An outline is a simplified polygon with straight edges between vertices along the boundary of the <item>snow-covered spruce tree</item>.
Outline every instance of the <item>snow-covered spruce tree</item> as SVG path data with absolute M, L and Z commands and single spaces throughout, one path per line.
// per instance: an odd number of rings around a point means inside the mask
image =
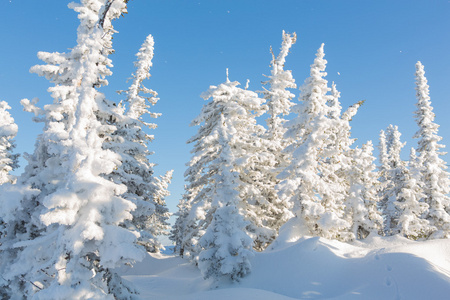
M 344 228 L 340 235 L 340 239 L 344 240 L 361 239 L 373 232 L 378 232 L 381 217 L 377 214 L 376 207 L 377 200 L 372 193 L 373 187 L 373 178 L 377 175 L 373 173 L 372 145 L 364 145 L 362 149 L 352 149 L 351 147 L 356 139 L 351 139 L 351 129 L 350 122 L 364 101 L 360 101 L 349 107 L 346 111 L 342 112 L 342 108 L 339 100 L 340 94 L 333 82 L 331 90 L 331 96 L 328 101 L 328 105 L 330 109 L 328 116 L 332 125 L 330 133 L 328 136 L 328 143 L 323 155 L 326 159 L 323 163 L 327 168 L 327 173 L 322 172 L 324 179 L 328 184 L 339 188 L 332 201 L 345 204 L 344 217 L 351 226 L 351 228 Z
M 285 61 L 291 47 L 296 42 L 296 34 L 288 34 L 283 31 L 282 36 L 282 43 L 279 55 L 276 58 L 272 51 L 271 75 L 267 76 L 269 80 L 263 83 L 269 87 L 262 92 L 267 104 L 267 109 L 266 113 L 270 116 L 266 119 L 267 126 L 267 130 L 263 136 L 264 141 L 267 146 L 261 149 L 265 152 L 260 152 L 252 180 L 254 181 L 265 200 L 261 199 L 258 204 L 262 209 L 258 209 L 259 214 L 255 217 L 260 219 L 262 225 L 272 230 L 269 236 L 265 235 L 254 237 L 255 249 L 260 251 L 266 248 L 276 236 L 279 229 L 285 222 L 293 216 L 290 210 L 290 203 L 286 201 L 283 202 L 278 196 L 275 188 L 279 181 L 276 177 L 284 167 L 288 166 L 288 159 L 287 154 L 281 151 L 286 147 L 288 142 L 284 137 L 285 129 L 283 124 L 287 121 L 282 117 L 289 114 L 290 108 L 295 104 L 291 101 L 295 95 L 288 90 L 296 87 L 295 81 L 290 70 L 284 70 Z
M 104 140 L 99 136 L 105 132 L 113 132 L 116 128 L 101 123 L 97 117 L 100 111 L 109 109 L 104 96 L 97 88 L 108 83 L 104 77 L 111 74 L 109 67 L 111 63 L 107 56 L 112 49 L 105 49 L 105 36 L 110 37 L 113 31 L 111 21 L 126 11 L 126 3 L 122 1 L 81 0 L 81 3 L 71 3 L 70 7 L 79 13 L 79 21 L 77 44 L 69 53 L 40 53 L 39 57 L 48 65 L 32 67 L 32 71 L 49 79 L 56 85 L 51 90 L 54 103 L 45 106 L 43 111 L 44 129 L 37 142 L 35 152 L 32 156 L 24 174 L 18 181 L 23 189 L 7 193 L 16 201 L 14 206 L 3 199 L 1 213 L 9 216 L 10 236 L 16 240 L 7 242 L 16 252 L 3 273 L 3 277 L 12 283 L 12 295 L 22 295 L 26 298 L 45 299 L 131 299 L 134 292 L 115 272 L 114 268 L 143 258 L 145 252 L 135 244 L 137 234 L 119 226 L 127 219 L 132 217 L 130 212 L 136 208 L 134 204 L 120 197 L 127 189 L 103 177 L 120 165 L 120 156 L 102 148 Z
M 166 197 L 171 196 L 168 188 L 171 182 L 173 174 L 173 170 L 165 172 L 167 173 L 158 177 L 154 177 L 152 183 L 153 186 L 151 199 L 155 205 L 155 213 L 151 215 L 148 221 L 147 226 L 147 232 L 150 232 L 153 237 L 158 237 L 162 235 L 169 235 L 169 231 L 170 227 L 169 220 L 171 214 L 168 209 L 166 203 Z M 153 246 L 149 250 L 147 246 L 146 248 L 151 252 L 158 252 L 162 249 L 164 249 L 163 245 L 156 239 L 153 242 Z
M 386 130 L 385 140 L 387 155 L 384 176 L 386 180 L 381 190 L 380 208 L 385 219 L 383 231 L 385 235 L 393 235 L 399 233 L 398 222 L 402 212 L 396 203 L 399 199 L 399 195 L 406 181 L 409 177 L 406 162 L 401 159 L 401 150 L 406 143 L 402 143 L 400 139 L 401 135 L 397 126 L 390 125 Z
M 197 134 L 187 142 L 195 144 L 192 151 L 194 155 L 189 164 L 185 176 L 188 183 L 187 190 L 192 194 L 189 198 L 191 210 L 188 216 L 188 222 L 195 220 L 196 225 L 191 224 L 186 228 L 196 233 L 184 233 L 194 239 L 196 235 L 201 236 L 213 219 L 211 204 L 213 202 L 215 182 L 213 178 L 218 169 L 217 160 L 220 156 L 223 146 L 218 141 L 219 136 L 217 132 L 220 127 L 220 114 L 224 115 L 230 131 L 236 132 L 227 141 L 233 152 L 235 160 L 231 162 L 234 169 L 239 175 L 238 190 L 241 199 L 240 212 L 249 222 L 246 230 L 252 237 L 263 236 L 271 236 L 265 232 L 272 232 L 261 225 L 261 221 L 257 218 L 259 214 L 255 211 L 260 200 L 264 199 L 259 191 L 249 179 L 254 174 L 249 174 L 257 163 L 258 150 L 262 147 L 261 136 L 264 130 L 262 126 L 256 124 L 255 116 L 261 114 L 263 99 L 258 98 L 257 94 L 248 90 L 237 88 L 238 82 L 229 82 L 228 77 L 226 82 L 217 86 L 211 86 L 209 90 L 201 96 L 206 100 L 212 97 L 212 100 L 204 106 L 199 116 L 193 120 L 192 125 L 202 125 Z M 195 241 L 191 241 L 192 246 Z
M 346 214 L 351 224 L 351 231 L 356 239 L 363 239 L 372 233 L 377 234 L 381 233 L 383 221 L 381 214 L 377 207 L 379 200 L 377 191 L 378 183 L 378 173 L 374 164 L 375 158 L 372 154 L 373 152 L 373 146 L 371 140 L 363 145 L 361 149 L 357 148 L 352 151 L 352 165 L 348 172 L 348 178 L 349 190 L 346 202 Z
M 13 119 L 8 111 L 11 107 L 4 101 L 0 101 L 0 185 L 6 183 L 14 183 L 16 179 L 10 172 L 18 167 L 18 154 L 13 154 L 12 151 L 15 147 L 14 139 L 18 132 L 18 128 Z
M 121 156 L 121 165 L 106 177 L 115 182 L 127 186 L 127 192 L 122 196 L 134 203 L 137 208 L 132 212 L 133 218 L 125 221 L 124 225 L 127 229 L 138 231 L 140 235 L 138 242 L 146 247 L 147 251 L 157 252 L 163 247 L 157 239 L 157 235 L 167 234 L 168 225 L 167 220 L 169 216 L 164 199 L 168 195 L 167 186 L 170 181 L 171 172 L 160 179 L 154 176 L 153 168 L 154 164 L 150 163 L 148 157 L 151 153 L 148 149 L 148 143 L 154 139 L 153 135 L 149 135 L 143 129 L 144 125 L 153 130 L 157 125 L 143 121 L 143 116 L 147 114 L 153 118 L 158 118 L 160 114 L 150 112 L 148 108 L 158 102 L 157 93 L 143 85 L 143 81 L 150 77 L 149 71 L 152 65 L 154 46 L 153 36 L 149 35 L 144 42 L 137 55 L 138 59 L 135 63 L 136 71 L 132 76 L 132 82 L 128 90 L 120 92 L 127 96 L 126 100 L 112 110 L 113 114 L 100 116 L 97 117 L 105 123 L 113 124 L 117 129 L 107 137 L 103 147 Z M 126 113 L 124 104 L 128 106 Z
M 285 154 L 281 152 L 286 146 L 287 142 L 284 136 L 286 129 L 283 124 L 287 121 L 282 117 L 290 114 L 291 107 L 295 104 L 291 100 L 296 96 L 288 89 L 293 89 L 297 87 L 294 79 L 290 70 L 284 70 L 285 61 L 291 47 L 296 41 L 296 33 L 288 34 L 283 31 L 282 36 L 282 43 L 279 55 L 275 57 L 272 51 L 271 74 L 267 81 L 263 83 L 269 87 L 262 92 L 266 101 L 267 109 L 266 113 L 270 116 L 266 120 L 267 126 L 267 130 L 264 137 L 271 142 L 271 146 L 270 150 L 273 156 L 274 172 L 279 168 L 287 165 Z
M 427 238 L 436 229 L 429 225 L 429 221 L 424 218 L 428 211 L 428 204 L 423 201 L 424 196 L 420 182 L 415 174 L 418 170 L 417 159 L 414 149 L 412 149 L 409 162 L 409 169 L 405 168 L 402 170 L 403 176 L 401 182 L 400 191 L 395 202 L 394 203 L 400 213 L 395 231 L 396 232 L 410 239 L 414 240 Z
M 421 171 L 421 180 L 423 183 L 423 190 L 425 197 L 425 201 L 429 206 L 429 211 L 426 217 L 437 230 L 432 234 L 431 238 L 450 238 L 450 181 L 449 172 L 446 171 L 447 167 L 445 161 L 440 157 L 446 153 L 439 151 L 446 146 L 438 143 L 443 139 L 438 134 L 438 125 L 434 122 L 435 114 L 431 111 L 433 110 L 429 95 L 429 88 L 423 66 L 419 61 L 416 65 L 416 91 L 417 101 L 415 114 L 415 118 L 419 128 L 414 137 L 418 139 L 418 146 L 417 151 L 421 161 L 422 166 Z
M 395 229 L 397 226 L 397 221 L 400 213 L 394 203 L 397 199 L 397 196 L 400 191 L 399 186 L 403 175 L 402 171 L 406 164 L 401 158 L 400 155 L 402 149 L 405 144 L 400 141 L 400 133 L 397 126 L 389 125 L 385 132 L 386 158 L 386 166 L 383 166 L 383 161 L 381 167 L 386 167 L 385 172 L 380 175 L 385 177 L 385 182 L 382 186 L 380 204 L 381 211 L 385 219 L 383 231 L 385 235 L 390 235 L 395 234 Z M 380 150 L 382 146 L 383 142 L 380 142 Z M 382 154 L 380 153 L 380 159 Z
M 180 255 L 178 256 L 184 257 L 184 247 L 185 249 L 184 240 L 184 234 L 186 226 L 186 221 L 190 210 L 191 210 L 187 192 L 185 192 L 179 202 L 177 206 L 178 209 L 177 212 L 173 214 L 176 218 L 176 220 L 172 227 L 170 233 L 169 238 L 174 244 L 174 253 Z M 185 188 L 186 190 L 186 185 Z
M 182 197 L 177 206 L 178 210 L 175 214 L 177 217 L 175 223 L 172 228 L 170 238 L 175 244 L 174 252 L 193 261 L 197 260 L 200 250 L 198 244 L 199 237 L 204 233 L 201 226 L 204 222 L 205 210 L 204 212 L 205 207 L 201 205 L 200 199 L 195 197 L 199 191 L 200 187 L 189 189 L 185 185 L 185 192 Z
M 311 67 L 311 74 L 300 89 L 300 103 L 293 107 L 292 111 L 297 115 L 286 123 L 287 130 L 285 137 L 294 141 L 285 150 L 293 156 L 290 164 L 278 177 L 283 180 L 280 184 L 280 196 L 282 200 L 289 199 L 294 205 L 295 220 L 307 228 L 307 234 L 334 239 L 346 240 L 350 238 L 349 230 L 350 225 L 344 218 L 344 210 L 343 195 L 346 191 L 332 179 L 330 183 L 327 175 L 335 176 L 335 165 L 327 162 L 337 149 L 330 148 L 330 136 L 333 132 L 334 121 L 329 117 L 331 109 L 327 104 L 331 96 L 327 94 L 330 90 L 327 84 L 325 68 L 326 63 L 322 44 L 317 53 L 314 63 Z
M 382 219 L 376 208 L 377 199 L 374 194 L 374 181 L 377 175 L 374 171 L 373 157 L 372 154 L 373 149 L 371 143 L 364 145 L 362 149 L 351 149 L 355 139 L 351 138 L 351 121 L 364 101 L 360 101 L 351 106 L 343 112 L 339 99 L 340 95 L 334 82 L 331 88 L 331 94 L 326 104 L 329 106 L 328 116 L 331 127 L 328 134 L 327 143 L 322 155 L 324 159 L 321 163 L 321 173 L 324 181 L 329 185 L 335 187 L 336 192 L 330 200 L 335 202 L 344 204 L 344 218 L 351 226 L 351 228 L 344 228 L 339 234 L 339 239 L 344 240 L 360 239 L 364 238 L 371 233 L 378 233 Z
M 256 215 L 252 196 L 258 193 L 257 189 L 249 183 L 246 177 L 258 153 L 255 147 L 260 145 L 258 137 L 262 132 L 262 127 L 256 124 L 255 114 L 261 114 L 261 106 L 263 99 L 258 98 L 256 93 L 238 88 L 238 82 L 230 82 L 227 77 L 227 82 L 212 87 L 201 96 L 206 100 L 213 98 L 203 108 L 200 114 L 191 124 L 202 125 L 196 135 L 187 142 L 194 144 L 193 157 L 185 174 L 188 182 L 187 190 L 192 192 L 191 205 L 191 210 L 187 218 L 187 222 L 197 218 L 196 227 L 190 225 L 189 230 L 194 230 L 200 237 L 204 234 L 206 238 L 201 238 L 199 243 L 202 253 L 211 253 L 210 258 L 201 253 L 203 275 L 207 277 L 217 277 L 221 271 L 223 276 L 235 279 L 246 272 L 248 255 L 245 249 L 251 248 L 252 244 L 248 239 L 246 231 L 250 233 L 252 228 L 257 228 L 258 220 L 252 218 Z M 224 245 L 218 253 L 214 254 L 220 242 L 220 236 L 214 237 L 213 233 L 216 229 L 222 232 L 227 220 L 229 223 L 229 232 L 223 232 L 226 243 L 233 243 L 228 246 Z M 214 271 L 208 269 L 221 264 L 224 257 L 238 255 L 232 260 L 235 264 L 234 268 Z M 236 216 L 225 218 L 224 212 L 236 214 Z M 237 239 L 233 241 L 227 239 L 236 234 Z M 250 222 L 243 222 L 244 218 Z M 224 197 L 229 194 L 229 198 Z
M 240 157 L 236 157 L 232 150 L 232 139 L 237 133 L 235 126 L 236 119 L 229 115 L 225 118 L 226 113 L 234 113 L 226 110 L 219 114 L 219 121 L 214 131 L 221 149 L 214 163 L 216 167 L 212 178 L 211 191 L 212 195 L 210 213 L 212 219 L 204 234 L 198 242 L 202 249 L 199 256 L 199 267 L 205 279 L 212 278 L 217 282 L 224 280 L 236 281 L 250 272 L 251 268 L 249 260 L 253 255 L 252 250 L 253 241 L 245 232 L 246 223 L 240 210 L 242 206 L 242 201 L 239 195 L 239 174 L 235 166 L 236 160 Z M 215 92 L 219 92 L 219 98 L 224 91 L 219 86 Z

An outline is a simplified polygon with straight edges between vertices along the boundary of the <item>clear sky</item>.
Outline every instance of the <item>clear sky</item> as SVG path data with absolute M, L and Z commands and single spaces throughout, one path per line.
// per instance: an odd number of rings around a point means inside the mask
M 250 90 L 262 90 L 263 74 L 270 74 L 269 64 L 271 59 L 269 49 L 272 44 L 276 54 L 280 46 L 282 30 L 297 33 L 298 39 L 287 59 L 285 69 L 291 70 L 299 86 L 309 74 L 309 68 L 321 43 L 325 43 L 325 51 L 328 62 L 328 80 L 336 82 L 344 109 L 360 100 L 367 100 L 352 122 L 352 133 L 359 144 L 371 139 L 377 145 L 379 132 L 390 124 L 398 125 L 403 139 L 407 144 L 404 150 L 404 159 L 408 157 L 409 149 L 416 146 L 416 141 L 411 138 L 417 129 L 413 116 L 415 105 L 414 75 L 415 63 L 419 60 L 423 62 L 430 87 L 432 102 L 443 141 L 450 149 L 450 1 L 435 0 L 199 0 L 130 0 L 129 14 L 113 23 L 119 32 L 114 37 L 113 76 L 109 78 L 110 86 L 103 90 L 109 98 L 120 100 L 114 91 L 128 88 L 126 81 L 133 71 L 134 56 L 147 35 L 152 34 L 155 40 L 155 55 L 151 72 L 152 76 L 146 85 L 159 93 L 160 101 L 152 110 L 163 114 L 155 121 L 159 127 L 153 131 L 156 140 L 149 146 L 155 153 L 150 160 L 160 165 L 155 169 L 159 175 L 170 169 L 175 169 L 168 205 L 173 213 L 183 190 L 185 165 L 190 159 L 190 146 L 185 143 L 198 129 L 188 125 L 198 114 L 205 101 L 198 96 L 211 85 L 217 85 L 226 80 L 225 69 L 229 67 L 230 79 L 239 81 L 243 85 L 250 78 Z M 43 127 L 32 122 L 30 114 L 22 111 L 19 101 L 24 98 L 40 97 L 42 105 L 52 100 L 46 90 L 50 85 L 47 80 L 29 72 L 30 67 L 41 62 L 35 57 L 38 51 L 63 52 L 75 45 L 77 22 L 76 13 L 67 8 L 68 0 L 0 0 L 0 99 L 8 102 L 12 107 L 11 112 L 19 127 L 19 134 L 16 140 L 18 153 L 33 152 L 35 139 Z M 444 158 L 449 162 L 450 154 Z

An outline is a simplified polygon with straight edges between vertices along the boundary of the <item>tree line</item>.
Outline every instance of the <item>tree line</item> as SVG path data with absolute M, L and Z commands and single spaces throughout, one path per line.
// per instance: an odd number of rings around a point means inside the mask
M 192 147 L 192 159 L 187 163 L 185 192 L 178 205 L 177 218 L 170 232 L 176 253 L 191 260 L 198 265 L 204 277 L 216 280 L 238 280 L 251 271 L 250 261 L 255 251 L 267 250 L 283 229 L 302 236 L 316 236 L 348 242 L 374 235 L 388 236 L 398 234 L 414 240 L 450 237 L 450 181 L 442 155 L 438 127 L 434 120 L 424 68 L 420 62 L 416 65 L 417 108 L 415 118 L 419 128 L 415 136 L 418 140 L 418 149 L 412 149 L 409 161 L 403 161 L 399 156 L 403 145 L 397 126 L 390 126 L 380 134 L 378 167 L 373 156 L 374 147 L 371 141 L 355 148 L 350 124 L 362 101 L 342 110 L 336 85 L 326 80 L 326 63 L 323 44 L 319 49 L 310 70 L 310 75 L 300 87 L 299 102 L 291 91 L 297 87 L 291 71 L 284 69 L 287 55 L 296 41 L 296 35 L 283 32 L 279 55 L 272 53 L 271 72 L 261 91 L 252 91 L 227 77 L 225 82 L 211 87 L 201 95 L 207 102 L 192 123 L 199 130 L 188 142 Z M 154 174 L 148 144 L 154 137 L 146 132 L 158 125 L 144 120 L 161 116 L 149 110 L 158 100 L 157 93 L 143 84 L 150 76 L 154 47 L 153 36 L 148 36 L 140 48 L 129 88 L 121 91 L 122 101 L 116 104 L 98 89 L 108 84 L 107 77 L 111 75 L 113 20 L 127 13 L 127 0 L 81 0 L 68 6 L 79 14 L 77 45 L 65 53 L 38 52 L 38 56 L 45 64 L 31 67 L 31 72 L 50 80 L 53 103 L 39 107 L 37 99 L 21 101 L 24 109 L 34 115 L 33 120 L 44 124 L 43 132 L 37 137 L 33 154 L 24 154 L 27 164 L 22 175 L 15 177 L 9 173 L 18 166 L 14 140 L 18 129 L 5 101 L 0 103 L 0 296 L 5 299 L 134 299 L 138 292 L 117 273 L 118 267 L 141 261 L 147 252 L 158 252 L 162 247 L 157 236 L 169 233 L 169 212 L 165 203 L 173 171 L 160 176 Z M 256 118 L 266 115 L 266 127 L 258 123 Z
M 217 86 L 212 86 L 202 96 L 208 102 L 191 125 L 198 126 L 198 133 L 187 142 L 193 145 L 192 156 L 185 174 L 187 183 L 184 195 L 178 206 L 177 219 L 171 233 L 176 253 L 197 263 L 205 278 L 237 280 L 249 272 L 253 250 L 263 251 L 276 239 L 282 226 L 296 236 L 317 236 L 346 242 L 363 239 L 371 235 L 389 236 L 398 234 L 413 240 L 448 238 L 450 234 L 450 179 L 440 150 L 443 146 L 434 119 L 424 67 L 419 61 L 416 65 L 416 104 L 415 119 L 419 129 L 413 138 L 419 139 L 417 149 L 412 148 L 409 161 L 403 161 L 399 155 L 403 146 L 397 126 L 391 125 L 380 133 L 379 149 L 379 166 L 375 165 L 372 140 L 356 148 L 350 133 L 352 119 L 364 101 L 357 102 L 344 111 L 339 101 L 340 95 L 335 83 L 329 84 L 326 78 L 326 63 L 323 43 L 318 50 L 308 77 L 300 87 L 299 102 L 293 103 L 294 94 L 289 91 L 297 86 L 290 70 L 284 70 L 286 57 L 296 40 L 296 35 L 283 32 L 281 49 L 277 57 L 272 52 L 271 73 L 259 94 L 239 87 L 239 83 L 228 80 Z M 266 127 L 260 126 L 256 118 L 266 113 Z

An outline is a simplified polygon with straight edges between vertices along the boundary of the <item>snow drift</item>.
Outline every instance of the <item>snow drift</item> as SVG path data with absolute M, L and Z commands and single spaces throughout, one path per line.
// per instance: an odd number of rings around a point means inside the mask
M 144 261 L 135 267 L 121 270 L 123 277 L 135 284 L 143 299 L 212 299 L 216 300 L 227 299 L 266 299 L 275 300 L 298 299 L 445 299 L 450 293 L 450 240 L 433 240 L 422 242 L 416 242 L 397 236 L 392 237 L 369 237 L 366 241 L 349 244 L 317 237 L 311 238 L 307 237 L 291 242 L 278 239 L 273 248 L 256 254 L 252 261 L 252 273 L 238 283 L 216 287 L 209 281 L 204 281 L 197 267 L 185 260 L 175 256 L 160 254 L 148 255 Z

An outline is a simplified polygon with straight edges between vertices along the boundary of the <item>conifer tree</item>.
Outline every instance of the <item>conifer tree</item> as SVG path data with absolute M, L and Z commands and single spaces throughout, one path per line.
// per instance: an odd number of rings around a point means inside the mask
M 121 165 L 111 173 L 107 177 L 115 182 L 127 186 L 127 192 L 122 196 L 134 203 L 137 208 L 132 212 L 133 218 L 123 223 L 127 228 L 138 231 L 140 235 L 138 242 L 146 247 L 147 251 L 158 252 L 162 247 L 156 236 L 167 233 L 168 225 L 167 221 L 169 214 L 164 200 L 168 193 L 167 188 L 172 176 L 170 172 L 160 178 L 154 176 L 153 164 L 149 162 L 148 156 L 152 154 L 148 149 L 148 145 L 155 137 L 146 133 L 142 127 L 153 129 L 158 126 L 153 123 L 147 123 L 142 119 L 146 114 L 155 119 L 161 115 L 149 111 L 150 106 L 156 104 L 158 100 L 156 92 L 143 86 L 143 81 L 150 77 L 150 70 L 154 53 L 154 38 L 149 34 L 136 55 L 138 59 L 135 63 L 136 71 L 132 76 L 132 82 L 128 90 L 120 92 L 128 97 L 117 107 L 113 107 L 113 114 L 108 116 L 108 122 L 116 127 L 115 131 L 107 137 L 103 147 L 121 156 Z M 125 113 L 125 105 L 129 106 Z
M 443 139 L 438 134 L 438 126 L 434 121 L 435 115 L 432 110 L 431 102 L 429 94 L 429 89 L 423 65 L 419 62 L 416 65 L 416 95 L 417 99 L 415 115 L 416 122 L 420 128 L 413 137 L 418 138 L 418 146 L 417 150 L 421 161 L 421 180 L 423 183 L 423 190 L 425 201 L 429 206 L 428 213 L 426 217 L 436 229 L 431 238 L 450 238 L 450 178 L 445 161 L 440 157 L 446 153 L 439 151 L 446 146 L 438 143 Z
M 428 204 L 424 202 L 424 196 L 422 187 L 417 178 L 421 178 L 414 174 L 418 171 L 417 158 L 414 150 L 412 148 L 409 163 L 409 169 L 405 168 L 401 171 L 403 176 L 399 186 L 400 191 L 394 204 L 395 204 L 400 214 L 395 231 L 408 238 L 414 240 L 427 238 L 436 229 L 429 225 L 429 221 L 424 218 L 428 211 Z
M 297 39 L 295 33 L 291 35 L 283 31 L 282 38 L 282 43 L 279 55 L 276 58 L 272 51 L 271 75 L 267 76 L 269 80 L 263 83 L 270 88 L 262 90 L 266 104 L 268 117 L 266 120 L 267 128 L 262 137 L 262 141 L 265 147 L 260 147 L 259 154 L 254 162 L 248 177 L 250 182 L 254 185 L 260 195 L 253 206 L 253 215 L 252 220 L 259 220 L 254 229 L 250 228 L 250 233 L 254 240 L 254 246 L 256 250 L 261 251 L 265 249 L 277 235 L 279 228 L 293 215 L 290 211 L 290 203 L 286 201 L 281 201 L 278 196 L 275 188 L 279 181 L 276 177 L 282 169 L 287 166 L 288 160 L 286 153 L 282 152 L 288 142 L 283 137 L 285 130 L 283 125 L 286 120 L 282 117 L 289 114 L 290 108 L 294 105 L 291 100 L 295 96 L 287 89 L 296 88 L 295 81 L 292 76 L 292 72 L 284 69 L 285 61 L 290 49 Z M 253 234 L 253 232 L 259 232 L 259 234 Z
M 375 159 L 372 154 L 373 150 L 373 146 L 371 140 L 363 145 L 361 149 L 358 148 L 353 150 L 352 165 L 348 175 L 349 190 L 349 194 L 346 200 L 346 215 L 350 218 L 349 222 L 352 224 L 351 231 L 356 239 L 363 239 L 372 233 L 377 234 L 381 233 L 383 221 L 381 214 L 377 207 L 379 200 L 377 192 L 378 182 L 378 173 L 375 171 L 376 167 L 374 163 Z
M 195 201 L 198 200 L 195 196 L 198 192 L 198 188 L 190 190 L 185 185 L 185 192 L 182 197 L 182 198 L 177 206 L 178 210 L 175 214 L 177 218 L 171 232 L 170 238 L 175 244 L 174 252 L 191 260 L 195 261 L 200 251 L 198 244 L 198 238 L 202 235 L 201 227 L 199 223 L 198 216 L 196 215 L 197 211 L 200 212 L 199 216 L 203 217 L 205 212 L 200 209 L 200 203 Z
M 78 28 L 77 45 L 68 53 L 39 53 L 39 57 L 48 65 L 32 67 L 32 71 L 51 80 L 55 85 L 51 90 L 54 102 L 38 111 L 30 101 L 28 107 L 43 116 L 44 130 L 38 139 L 34 154 L 29 156 L 29 163 L 15 190 L 2 191 L 1 216 L 8 224 L 8 239 L 3 244 L 2 259 L 9 258 L 8 264 L 2 268 L 3 277 L 12 285 L 11 293 L 37 299 L 130 299 L 135 291 L 124 283 L 114 270 L 118 266 L 142 259 L 145 251 L 136 246 L 136 234 L 118 225 L 131 218 L 131 211 L 136 208 L 133 203 L 121 197 L 127 188 L 104 178 L 120 165 L 120 156 L 103 148 L 103 134 L 114 132 L 115 127 L 101 122 L 98 117 L 113 114 L 103 94 L 97 88 L 108 83 L 105 77 L 111 74 L 108 56 L 113 50 L 109 46 L 113 31 L 111 21 L 126 11 L 126 3 L 122 1 L 81 0 L 81 3 L 70 3 L 70 7 L 79 13 L 80 24 Z M 12 200 L 17 204 L 10 206 Z
M 294 211 L 298 220 L 309 230 L 309 234 L 328 238 L 345 240 L 349 238 L 347 233 L 350 225 L 344 218 L 344 206 L 341 187 L 333 181 L 328 182 L 328 174 L 335 176 L 334 164 L 330 164 L 326 161 L 335 153 L 336 149 L 330 146 L 329 138 L 333 131 L 334 122 L 329 118 L 332 108 L 327 104 L 332 96 L 328 95 L 330 89 L 325 78 L 326 61 L 324 58 L 323 43 L 317 53 L 314 63 L 311 67 L 311 74 L 300 89 L 300 102 L 291 110 L 296 114 L 295 118 L 286 123 L 287 130 L 285 137 L 293 140 L 292 144 L 287 147 L 286 151 L 292 155 L 292 160 L 290 164 L 278 177 L 283 180 L 280 185 L 280 199 L 290 199 L 294 205 Z
M 188 196 L 186 192 L 185 192 L 179 202 L 177 206 L 178 210 L 174 215 L 176 219 L 171 231 L 170 232 L 169 238 L 174 244 L 174 253 L 184 257 L 185 248 L 183 235 L 187 232 L 186 227 L 186 221 L 190 210 Z M 186 190 L 186 185 L 185 188 Z
M 202 125 L 196 135 L 190 139 L 188 143 L 194 143 L 193 156 L 185 176 L 190 184 L 187 188 L 192 194 L 188 223 L 194 216 L 197 220 L 194 230 L 200 236 L 199 245 L 201 249 L 199 260 L 199 265 L 205 277 L 227 277 L 234 280 L 248 272 L 249 265 L 248 258 L 252 244 L 252 239 L 247 235 L 249 231 L 257 236 L 257 232 L 250 230 L 257 227 L 253 206 L 258 190 L 249 183 L 247 176 L 253 162 L 258 154 L 255 148 L 255 144 L 259 146 L 258 139 L 262 132 L 262 127 L 256 124 L 255 114 L 261 114 L 262 99 L 258 98 L 256 93 L 238 88 L 238 82 L 230 82 L 227 77 L 227 82 L 212 87 L 201 96 L 206 100 L 212 98 L 203 108 L 199 116 L 192 123 L 196 125 Z M 213 269 L 225 263 L 228 267 L 220 271 Z M 240 258 L 231 260 L 226 257 L 235 255 Z M 221 240 L 220 234 L 215 234 L 216 231 L 225 235 Z M 236 264 L 230 269 L 232 260 Z M 236 238 L 233 243 L 232 235 Z M 229 226 L 225 233 L 225 226 Z
M 283 125 L 287 121 L 282 117 L 289 114 L 291 108 L 294 104 L 292 101 L 295 95 L 288 90 L 296 88 L 295 81 L 290 70 L 284 70 L 285 61 L 291 47 L 296 41 L 296 33 L 288 34 L 283 31 L 282 35 L 283 39 L 279 55 L 276 58 L 272 51 L 271 75 L 267 76 L 269 80 L 263 83 L 269 86 L 269 89 L 264 89 L 263 94 L 266 101 L 268 117 L 266 121 L 268 128 L 264 136 L 272 143 L 271 150 L 274 156 L 275 168 L 279 168 L 286 165 L 284 154 L 280 151 L 285 148 L 287 143 L 284 138 L 284 134 L 286 130 Z
M 214 195 L 211 205 L 211 213 L 212 219 L 204 234 L 199 241 L 202 250 L 199 256 L 199 266 L 204 278 L 212 278 L 217 281 L 228 279 L 235 281 L 249 273 L 251 268 L 249 259 L 253 256 L 252 249 L 253 240 L 245 233 L 246 223 L 239 209 L 242 205 L 238 190 L 239 176 L 233 165 L 236 159 L 231 148 L 229 140 L 233 137 L 233 132 L 228 130 L 234 126 L 221 114 L 219 126 L 217 134 L 222 148 L 216 161 L 217 165 L 217 171 L 213 176 L 214 184 L 211 188 Z
M 169 235 L 169 231 L 170 227 L 169 220 L 171 214 L 168 209 L 166 203 L 166 197 L 171 196 L 168 188 L 171 182 L 173 174 L 173 170 L 165 172 L 165 174 L 158 177 L 154 177 L 152 184 L 153 185 L 152 198 L 153 203 L 155 203 L 155 213 L 150 216 L 149 220 L 146 224 L 146 231 L 151 233 L 152 237 L 158 237 L 164 235 Z M 146 246 L 147 250 L 151 252 L 158 252 L 164 248 L 158 239 L 154 238 L 152 248 Z
M 386 131 L 386 143 L 387 157 L 385 162 L 384 171 L 385 182 L 382 190 L 381 209 L 385 218 L 384 233 L 387 235 L 402 234 L 410 238 L 414 238 L 426 236 L 430 230 L 428 223 L 421 220 L 422 216 L 426 211 L 427 207 L 420 201 L 422 192 L 420 186 L 413 177 L 405 162 L 400 157 L 401 150 L 405 144 L 400 141 L 400 133 L 397 126 L 390 125 Z
M 351 226 L 351 228 L 344 228 L 339 235 L 339 239 L 344 240 L 352 240 L 356 238 L 362 238 L 369 233 L 374 231 L 375 224 L 367 216 L 376 217 L 376 215 L 370 213 L 373 209 L 372 204 L 375 199 L 364 199 L 371 194 L 361 190 L 366 190 L 372 182 L 354 177 L 363 176 L 367 176 L 365 168 L 370 168 L 370 163 L 365 161 L 359 161 L 366 159 L 360 156 L 369 155 L 365 151 L 351 148 L 355 140 L 351 138 L 351 129 L 350 122 L 364 101 L 360 101 L 349 107 L 346 111 L 342 112 L 342 108 L 339 100 L 340 94 L 333 82 L 331 89 L 331 94 L 327 103 L 329 107 L 328 117 L 331 124 L 331 129 L 327 139 L 328 143 L 324 153 L 325 160 L 322 164 L 327 167 L 327 172 L 321 174 L 328 174 L 323 178 L 329 185 L 333 186 L 336 192 L 332 201 L 345 204 L 344 217 Z M 366 146 L 364 150 L 369 150 Z

